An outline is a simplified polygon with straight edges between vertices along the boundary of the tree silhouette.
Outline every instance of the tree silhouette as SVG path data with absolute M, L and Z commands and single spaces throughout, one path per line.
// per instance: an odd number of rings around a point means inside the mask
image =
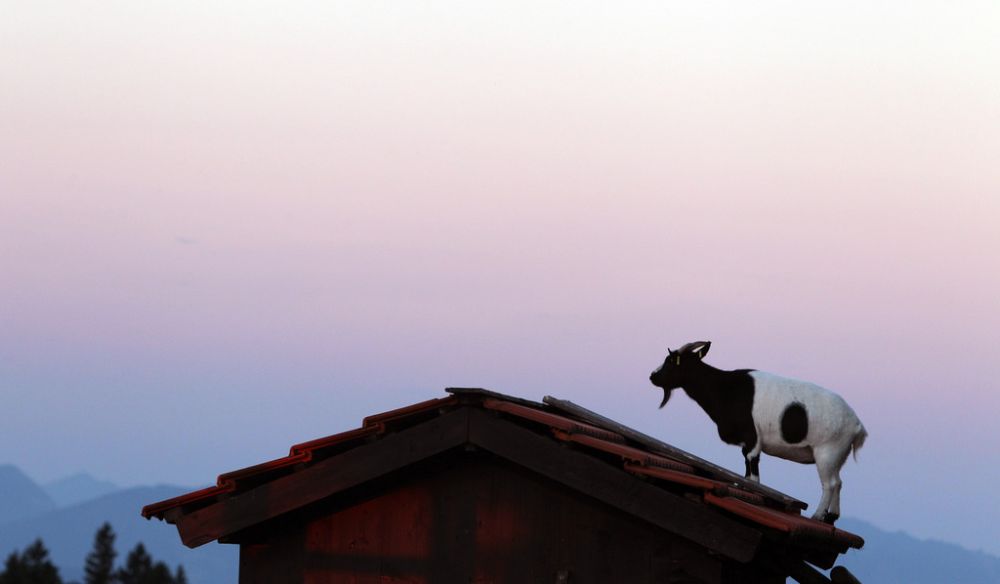
M 125 565 L 115 570 L 114 565 L 117 554 L 114 547 L 116 536 L 110 524 L 106 522 L 95 533 L 93 547 L 85 559 L 84 584 L 188 584 L 186 573 L 180 564 L 172 575 L 167 564 L 161 561 L 154 561 L 141 542 L 126 556 Z M 0 584 L 64 584 L 57 569 L 49 557 L 49 552 L 40 538 L 20 553 L 14 552 L 7 557 L 0 575 Z
M 117 579 L 120 584 L 145 584 L 152 569 L 152 560 L 142 543 L 138 543 L 134 549 L 127 555 L 125 566 L 117 571 L 116 575 Z
M 93 548 L 86 558 L 85 567 L 84 584 L 112 584 L 114 573 L 114 562 L 117 554 L 114 548 L 115 535 L 110 524 L 105 522 L 95 534 Z
M 0 584 L 64 584 L 57 569 L 49 558 L 49 552 L 40 538 L 28 546 L 22 554 L 13 553 L 7 558 L 4 571 L 0 576 Z
M 125 566 L 116 572 L 117 584 L 175 584 L 176 580 L 171 574 L 166 564 L 162 562 L 154 562 L 142 543 L 138 543 L 134 549 L 127 555 Z
M 19 584 L 25 581 L 25 572 L 21 556 L 16 552 L 12 552 L 5 561 L 4 570 L 0 575 L 0 584 Z

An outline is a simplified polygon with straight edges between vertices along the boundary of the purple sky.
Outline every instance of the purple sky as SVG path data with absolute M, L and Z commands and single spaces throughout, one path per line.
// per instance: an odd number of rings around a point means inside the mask
M 818 7 L 794 3 L 638 3 L 612 10 L 605 3 L 284 3 L 173 2 L 30 2 L 5 6 L 0 23 L 0 456 L 43 482 L 82 470 L 124 484 L 211 482 L 219 473 L 283 455 L 291 444 L 357 426 L 365 415 L 436 396 L 448 385 L 482 386 L 538 400 L 547 393 L 580 403 L 741 472 L 739 449 L 721 445 L 708 418 L 684 396 L 658 412 L 659 394 L 646 379 L 668 349 L 692 340 L 713 340 L 709 362 L 724 368 L 753 367 L 819 382 L 846 396 L 872 434 L 857 463 L 845 466 L 844 513 L 880 525 L 1000 553 L 1000 509 L 992 500 L 1000 475 L 1000 310 L 1000 164 L 1000 9 L 991 3 L 850 2 Z M 820 491 L 813 468 L 765 457 L 763 481 L 815 504 Z

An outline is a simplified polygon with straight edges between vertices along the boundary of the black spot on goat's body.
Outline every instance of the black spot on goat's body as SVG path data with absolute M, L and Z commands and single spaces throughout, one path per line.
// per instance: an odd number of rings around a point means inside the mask
M 803 441 L 806 437 L 808 433 L 808 416 L 804 405 L 798 402 L 793 402 L 787 406 L 781 416 L 780 427 L 782 438 L 787 444 L 796 444 Z

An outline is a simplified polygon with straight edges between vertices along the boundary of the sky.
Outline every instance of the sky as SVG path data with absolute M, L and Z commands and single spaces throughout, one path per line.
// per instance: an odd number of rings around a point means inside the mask
M 365 416 L 441 395 L 447 386 L 479 386 L 539 401 L 545 394 L 571 400 L 741 473 L 739 448 L 722 445 L 709 418 L 683 395 L 657 411 L 661 394 L 647 379 L 669 349 L 697 339 L 714 342 L 707 361 L 720 368 L 756 368 L 819 383 L 846 397 L 870 431 L 867 445 L 843 470 L 843 513 L 872 523 L 999 554 L 1000 410 L 1000 228 L 1000 8 L 993 2 L 516 2 L 76 2 L 0 2 L 0 458 L 44 482 L 82 471 L 121 484 L 209 485 L 218 474 L 284 455 L 291 444 L 357 427 Z M 814 468 L 764 456 L 762 481 L 815 505 L 821 492 Z

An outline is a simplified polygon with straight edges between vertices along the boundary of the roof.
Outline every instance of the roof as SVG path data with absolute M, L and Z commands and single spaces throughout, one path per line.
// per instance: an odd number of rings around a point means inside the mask
M 143 507 L 142 516 L 176 523 L 183 542 L 190 547 L 225 538 L 243 529 L 419 461 L 468 444 L 513 461 L 653 523 L 679 533 L 735 559 L 749 561 L 763 537 L 779 545 L 799 549 L 810 562 L 828 569 L 839 554 L 864 545 L 861 537 L 800 515 L 807 504 L 620 424 L 569 401 L 547 397 L 540 403 L 475 388 L 448 388 L 449 395 L 365 418 L 359 428 L 291 446 L 288 456 L 220 475 L 215 485 Z M 583 481 L 581 468 L 589 473 Z

